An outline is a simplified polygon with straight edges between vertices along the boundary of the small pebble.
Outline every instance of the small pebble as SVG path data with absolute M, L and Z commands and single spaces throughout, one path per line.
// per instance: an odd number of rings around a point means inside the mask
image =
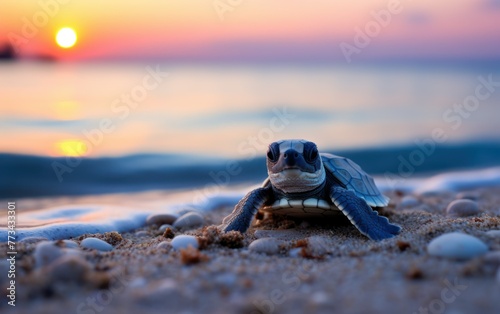
M 139 237 L 149 237 L 149 233 L 147 231 L 141 230 L 143 231 L 139 231 L 135 232 L 135 235 Z
M 197 238 L 193 236 L 189 235 L 179 235 L 174 238 L 171 242 L 172 247 L 177 250 L 183 249 L 188 247 L 191 246 L 197 249 L 199 245 Z
M 66 248 L 70 248 L 74 249 L 79 248 L 78 243 L 74 242 L 76 241 L 68 240 L 62 240 L 63 243 Z
M 82 258 L 77 256 L 71 255 L 67 255 L 60 258 L 49 266 L 46 271 L 47 276 L 53 281 L 68 282 L 80 282 L 84 280 L 86 273 L 90 272 L 92 268 L 91 264 Z
M 409 207 L 413 207 L 419 205 L 420 203 L 420 201 L 416 198 L 413 196 L 409 195 L 402 197 L 400 204 L 399 202 L 399 207 L 405 208 Z
M 193 208 L 189 208 L 181 210 L 178 213 L 179 217 L 180 216 L 184 215 L 190 212 L 195 212 L 197 211 Z
M 60 257 L 64 255 L 64 251 L 58 246 L 54 242 L 46 241 L 38 243 L 35 249 L 34 254 L 35 264 L 37 268 L 41 268 L 50 264 Z
M 81 242 L 81 246 L 85 248 L 98 250 L 99 251 L 111 251 L 113 248 L 113 246 L 106 242 L 102 240 L 97 238 L 90 237 L 85 239 Z
M 487 245 L 476 237 L 462 233 L 455 232 L 444 234 L 432 240 L 427 246 L 427 250 L 430 255 L 462 260 L 466 260 L 478 256 L 485 254 L 488 250 Z
M 172 244 L 171 243 L 166 241 L 163 241 L 158 244 L 157 244 L 156 248 L 158 249 L 162 249 L 169 250 L 172 248 Z
M 174 221 L 178 218 L 174 215 L 168 214 L 152 214 L 146 218 L 146 225 L 151 225 L 155 224 L 157 225 L 170 224 L 174 223 Z
M 500 230 L 490 230 L 485 233 L 489 236 L 496 237 L 500 237 Z
M 158 230 L 158 231 L 163 233 L 163 231 L 164 233 L 166 229 L 169 228 L 173 229 L 173 226 L 169 224 L 164 224 L 160 226 Z
M 454 217 L 464 217 L 471 216 L 479 214 L 479 209 L 478 204 L 474 201 L 467 199 L 458 199 L 460 200 L 455 200 L 450 203 L 447 208 L 446 211 L 447 216 Z
M 274 238 L 260 238 L 260 239 L 253 241 L 249 246 L 249 250 L 256 253 L 261 253 L 268 254 L 270 255 L 279 253 L 280 249 L 280 245 L 282 242 Z
M 188 212 L 180 217 L 175 221 L 173 225 L 174 227 L 179 229 L 186 228 L 195 228 L 200 226 L 203 224 L 204 220 L 203 216 L 198 213 L 194 212 Z

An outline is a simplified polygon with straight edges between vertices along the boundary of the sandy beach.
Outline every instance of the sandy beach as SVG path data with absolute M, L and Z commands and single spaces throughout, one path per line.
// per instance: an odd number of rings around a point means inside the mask
M 159 224 L 152 224 L 130 232 L 118 233 L 88 234 L 72 239 L 78 245 L 73 248 L 63 241 L 50 242 L 51 249 L 36 253 L 43 239 L 32 238 L 17 243 L 16 280 L 16 307 L 11 307 L 2 302 L 1 309 L 22 313 L 135 313 L 139 312 L 168 313 L 443 313 L 500 313 L 500 277 L 500 235 L 490 230 L 500 230 L 500 187 L 455 192 L 428 193 L 414 196 L 399 192 L 390 193 L 391 204 L 380 212 L 404 228 L 397 237 L 379 242 L 370 241 L 343 219 L 332 221 L 303 221 L 267 217 L 257 223 L 244 235 L 235 232 L 220 234 L 215 227 L 233 208 L 223 207 L 205 214 L 203 225 L 197 228 L 159 230 Z M 428 255 L 427 246 L 431 240 L 442 234 L 455 231 L 475 236 L 488 246 L 488 253 L 466 260 L 457 260 Z M 47 205 L 114 202 L 151 197 L 151 193 L 125 195 L 21 200 L 26 209 Z M 445 210 L 449 203 L 458 198 L 474 199 L 480 210 L 477 215 L 455 218 L 447 216 Z M 199 248 L 176 249 L 172 248 L 172 238 L 183 234 L 196 236 Z M 114 246 L 110 252 L 81 248 L 83 239 L 92 237 L 101 239 Z M 2 273 L 9 267 L 5 262 L 7 246 L 1 243 Z M 261 245 L 249 245 L 260 239 Z M 3 275 L 2 287 L 8 283 Z

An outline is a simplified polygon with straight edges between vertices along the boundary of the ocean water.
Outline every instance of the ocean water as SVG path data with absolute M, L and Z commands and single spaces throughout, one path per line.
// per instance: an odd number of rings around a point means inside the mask
M 71 204 L 26 212 L 20 211 L 16 218 L 18 222 L 15 239 L 20 240 L 33 237 L 43 237 L 51 240 L 66 239 L 88 233 L 101 233 L 113 231 L 122 232 L 131 231 L 144 225 L 148 216 L 157 213 L 168 213 L 179 216 L 188 211 L 206 212 L 224 206 L 234 206 L 245 195 L 247 191 L 257 186 L 251 185 L 244 185 L 236 188 L 221 187 L 216 192 L 207 190 L 206 188 L 186 190 L 171 194 L 167 197 L 161 194 L 148 194 L 137 199 L 123 195 L 111 195 L 107 197 L 108 201 L 119 198 L 127 200 L 128 205 L 85 204 L 86 205 Z M 444 192 L 454 192 L 467 189 L 496 186 L 500 186 L 500 167 L 492 167 L 487 169 L 447 172 L 425 178 L 410 178 L 401 182 L 397 188 L 413 194 Z M 395 188 L 390 181 L 382 177 L 377 177 L 375 182 L 383 193 Z M 0 230 L 0 241 L 6 241 L 8 230 L 4 225 Z
M 500 113 L 500 64 L 452 64 L 447 66 L 435 64 L 366 64 L 354 65 L 316 64 L 297 65 L 277 64 L 172 64 L 150 62 L 144 63 L 0 63 L 0 152 L 47 156 L 83 155 L 87 157 L 119 156 L 150 153 L 183 154 L 241 159 L 249 159 L 261 155 L 270 141 L 282 138 L 305 138 L 315 141 L 321 150 L 334 150 L 414 144 L 415 140 L 430 138 L 436 128 L 442 129 L 447 143 L 482 140 L 499 140 L 499 130 L 497 122 Z M 498 86 L 483 86 L 490 77 Z
M 459 189 L 498 184 L 500 160 L 500 64 L 357 64 L 353 65 L 319 64 L 210 64 L 116 63 L 0 63 L 0 198 L 13 200 L 25 197 L 88 195 L 156 190 L 173 192 L 175 196 L 158 203 L 128 209 L 100 204 L 87 207 L 72 206 L 40 208 L 39 217 L 32 213 L 23 214 L 25 235 L 41 234 L 54 238 L 102 230 L 127 230 L 142 224 L 148 213 L 195 206 L 197 210 L 206 210 L 222 203 L 235 203 L 242 193 L 266 178 L 264 155 L 269 142 L 285 138 L 304 138 L 316 142 L 320 150 L 351 158 L 376 178 L 381 188 L 420 191 L 430 188 Z M 202 190 L 204 203 L 194 200 Z
M 194 188 L 212 183 L 225 185 L 261 181 L 266 175 L 263 157 L 269 142 L 285 138 L 304 138 L 316 142 L 320 150 L 348 156 L 374 175 L 399 172 L 412 157 L 416 163 L 410 174 L 494 166 L 499 164 L 500 144 L 500 64 L 481 63 L 469 64 L 358 64 L 351 65 L 321 64 L 224 64 L 104 63 L 0 63 L 0 198 L 31 196 L 92 194 L 157 189 Z

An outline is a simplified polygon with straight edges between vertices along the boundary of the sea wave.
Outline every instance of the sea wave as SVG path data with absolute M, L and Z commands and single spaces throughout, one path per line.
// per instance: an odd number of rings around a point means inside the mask
M 227 187 L 237 184 L 259 183 L 267 176 L 264 157 L 232 160 L 189 155 L 167 154 L 140 154 L 117 157 L 83 158 L 63 157 L 54 158 L 50 157 L 9 154 L 0 154 L 0 198 L 8 199 L 43 196 L 101 194 L 153 190 L 197 188 L 212 185 Z M 500 165 L 500 143 L 468 143 L 435 147 L 431 153 L 418 145 L 413 146 L 373 148 L 339 151 L 327 150 L 332 153 L 350 158 L 360 165 L 365 171 L 373 175 L 412 177 L 430 173 L 438 173 L 455 170 L 484 168 Z
M 201 200 L 194 197 L 202 192 L 200 189 L 189 190 L 170 194 L 168 198 L 151 197 L 150 202 L 140 202 L 135 205 L 126 206 L 96 205 L 69 205 L 19 213 L 17 219 L 21 224 L 17 226 L 16 237 L 17 241 L 30 237 L 42 237 L 53 240 L 70 238 L 89 233 L 100 233 L 112 231 L 125 232 L 144 226 L 148 215 L 156 213 L 168 213 L 179 216 L 187 211 L 207 212 L 225 206 L 233 207 L 242 198 L 246 191 L 256 187 L 247 185 L 237 188 L 227 188 L 217 192 L 205 194 Z M 424 178 L 409 178 L 396 188 L 415 194 L 431 192 L 456 191 L 481 187 L 500 186 L 500 166 L 485 169 L 447 172 Z M 383 193 L 393 189 L 385 177 L 377 176 L 375 180 Z M 7 230 L 4 226 L 0 231 L 0 242 L 7 240 Z

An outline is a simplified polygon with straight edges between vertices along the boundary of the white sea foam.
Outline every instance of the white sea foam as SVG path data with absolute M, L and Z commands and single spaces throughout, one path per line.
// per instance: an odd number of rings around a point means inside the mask
M 398 189 L 417 194 L 424 194 L 430 192 L 456 191 L 479 188 L 481 187 L 500 186 L 500 167 L 493 167 L 484 169 L 477 170 L 457 171 L 444 173 L 426 177 L 421 177 L 404 179 L 403 176 L 400 181 L 393 178 L 389 182 L 387 179 L 380 177 L 375 180 L 377 185 L 381 191 L 388 191 L 394 189 Z M 397 184 L 392 183 L 397 181 Z
M 184 192 L 170 195 L 167 200 L 161 199 L 156 199 L 133 206 L 87 205 L 70 205 L 27 212 L 20 212 L 17 217 L 17 221 L 23 224 L 18 224 L 17 233 L 17 241 L 21 240 L 27 237 L 44 237 L 50 239 L 66 239 L 88 233 L 100 233 L 112 231 L 124 232 L 138 228 L 144 225 L 148 215 L 154 213 L 167 213 L 178 214 L 188 209 L 203 212 L 210 211 L 223 206 L 233 206 L 242 198 L 246 191 L 256 186 L 247 186 L 237 190 L 225 191 L 221 193 L 203 197 L 201 201 L 193 202 L 193 195 L 203 193 L 199 190 Z M 452 172 L 440 174 L 424 178 L 412 178 L 401 181 L 396 187 L 390 186 L 388 181 L 383 178 L 376 178 L 377 184 L 383 192 L 396 188 L 419 194 L 429 192 L 454 191 L 492 186 L 500 186 L 500 167 L 495 167 L 479 170 Z M 3 226 L 0 230 L 0 241 L 7 241 L 7 229 Z
M 236 204 L 243 194 L 238 192 L 226 192 L 228 193 L 214 195 L 203 198 L 203 202 L 189 202 L 188 193 L 180 193 L 172 196 L 167 200 L 153 200 L 134 206 L 84 205 L 70 205 L 26 212 L 19 212 L 16 219 L 18 223 L 16 231 L 17 241 L 30 237 L 42 237 L 54 240 L 75 237 L 88 233 L 100 233 L 113 231 L 124 232 L 138 228 L 144 225 L 148 215 L 155 213 L 170 213 L 176 215 L 186 210 L 209 211 L 222 206 L 230 206 Z M 7 241 L 7 229 L 3 226 L 0 230 L 0 242 Z
M 65 239 L 78 236 L 87 233 L 101 233 L 115 230 L 118 231 L 125 231 L 134 229 L 143 226 L 149 211 L 140 211 L 136 208 L 132 208 L 116 206 L 88 205 L 83 205 L 71 206 L 67 206 L 50 208 L 41 210 L 18 214 L 17 219 L 18 223 L 16 233 L 18 241 L 28 237 L 42 237 L 50 239 Z M 2 240 L 7 239 L 7 231 L 3 227 L 0 231 L 0 236 Z
M 480 170 L 468 171 L 452 172 L 436 175 L 424 181 L 415 188 L 415 193 L 423 193 L 433 191 L 454 191 L 478 188 L 481 187 L 500 186 L 500 167 L 494 167 Z

